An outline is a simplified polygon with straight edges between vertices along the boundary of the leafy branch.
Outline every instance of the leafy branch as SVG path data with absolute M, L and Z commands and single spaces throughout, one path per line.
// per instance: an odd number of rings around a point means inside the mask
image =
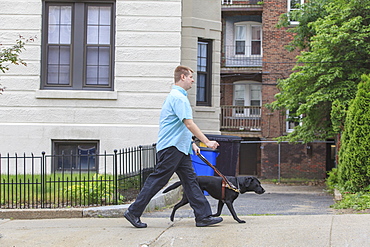
M 9 70 L 9 66 L 10 64 L 21 65 L 27 66 L 27 63 L 23 61 L 20 57 L 20 54 L 25 50 L 25 44 L 29 42 L 33 42 L 37 37 L 31 37 L 27 39 L 24 37 L 20 35 L 16 42 L 13 46 L 4 48 L 3 47 L 0 51 L 0 70 L 4 73 Z M 0 95 L 5 89 L 5 87 L 2 87 L 0 83 Z M 0 44 L 1 47 L 3 45 L 1 44 Z

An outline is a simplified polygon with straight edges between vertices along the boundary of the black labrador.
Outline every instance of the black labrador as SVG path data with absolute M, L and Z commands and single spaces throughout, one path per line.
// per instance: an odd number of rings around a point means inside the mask
M 224 199 L 222 199 L 222 178 L 215 176 L 198 176 L 197 180 L 201 189 L 206 191 L 214 198 L 218 200 L 218 206 L 217 213 L 211 216 L 220 216 L 223 207 L 225 203 L 232 215 L 235 220 L 240 223 L 245 223 L 245 221 L 238 218 L 235 211 L 233 207 L 233 203 L 235 199 L 239 196 L 239 193 L 225 187 L 224 195 Z M 261 185 L 260 181 L 257 178 L 249 176 L 245 177 L 236 177 L 226 176 L 229 181 L 238 188 L 241 194 L 253 191 L 258 194 L 263 194 L 265 191 Z M 186 205 L 189 201 L 184 193 L 181 201 L 175 205 L 172 212 L 170 218 L 173 222 L 176 210 L 182 206 Z M 179 181 L 166 188 L 162 193 L 165 193 L 178 187 L 181 185 L 181 182 Z

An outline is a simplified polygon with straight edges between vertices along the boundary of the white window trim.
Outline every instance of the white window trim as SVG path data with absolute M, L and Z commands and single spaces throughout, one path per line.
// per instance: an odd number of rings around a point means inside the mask
M 233 45 L 235 48 L 236 50 L 236 45 L 235 45 L 237 40 L 236 38 L 236 34 L 237 26 L 245 26 L 246 28 L 246 37 L 245 44 L 246 42 L 246 47 L 249 47 L 249 49 L 246 49 L 246 53 L 245 55 L 235 54 L 235 50 L 234 52 L 235 56 L 242 57 L 262 57 L 263 55 L 262 42 L 263 42 L 262 27 L 262 23 L 256 22 L 247 21 L 245 22 L 238 22 L 234 24 L 234 32 Z M 261 41 L 261 50 L 260 48 L 261 54 L 259 55 L 251 55 L 251 51 L 252 47 L 251 45 L 252 37 L 252 27 L 255 26 L 259 26 L 261 29 L 260 39 Z
M 253 81 L 238 81 L 233 83 L 233 105 L 236 105 L 235 100 L 236 102 L 236 97 L 235 99 L 236 94 L 235 89 L 235 85 L 242 85 L 245 87 L 244 94 L 244 106 L 251 106 L 251 87 L 249 86 L 256 85 L 260 85 L 261 87 L 261 83 Z M 238 117 L 259 117 L 260 115 L 251 114 L 250 112 L 250 108 L 248 111 L 247 109 L 243 112 L 245 113 L 236 113 L 236 111 L 234 109 L 233 116 Z M 260 106 L 262 106 L 262 95 L 260 95 Z
M 99 100 L 117 100 L 118 98 L 118 92 L 116 91 L 98 91 L 78 90 L 36 90 L 35 95 L 36 99 L 78 99 Z
M 287 12 L 289 16 L 290 11 L 291 11 L 296 9 L 291 9 L 291 0 L 287 0 Z M 297 21 L 290 21 L 290 24 L 294 26 L 294 25 L 298 25 L 300 23 Z M 305 0 L 300 0 L 300 3 L 301 5 L 304 4 Z
M 288 121 L 289 115 L 289 110 L 286 110 L 286 132 L 289 133 L 290 133 L 294 131 L 294 127 L 292 130 L 292 127 L 291 129 L 289 125 L 290 121 Z M 302 126 L 302 119 L 303 115 L 300 115 L 299 119 L 300 118 L 299 126 Z

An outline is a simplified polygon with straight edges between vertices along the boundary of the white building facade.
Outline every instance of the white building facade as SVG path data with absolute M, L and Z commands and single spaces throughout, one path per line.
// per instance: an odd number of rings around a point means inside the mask
M 173 83 L 173 69 L 181 64 L 194 68 L 196 83 L 189 93 L 189 98 L 194 110 L 194 120 L 205 134 L 219 134 L 220 94 L 220 49 L 221 27 L 221 1 L 197 0 L 157 0 L 145 1 L 107 0 L 103 1 L 67 0 L 1 0 L 0 5 L 0 42 L 3 47 L 11 46 L 20 35 L 26 38 L 36 37 L 35 41 L 26 44 L 26 51 L 20 54 L 27 66 L 10 65 L 8 73 L 0 74 L 0 84 L 7 89 L 0 97 L 1 118 L 0 123 L 1 132 L 0 153 L 49 153 L 82 149 L 93 149 L 95 153 L 140 145 L 151 144 L 157 142 L 158 123 L 161 106 Z

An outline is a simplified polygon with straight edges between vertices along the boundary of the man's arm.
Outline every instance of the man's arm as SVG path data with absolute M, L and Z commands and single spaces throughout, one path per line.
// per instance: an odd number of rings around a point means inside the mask
M 208 147 L 214 149 L 216 149 L 219 145 L 217 141 L 210 141 L 202 132 L 192 119 L 184 119 L 183 121 L 185 125 L 192 133 L 195 136 Z

